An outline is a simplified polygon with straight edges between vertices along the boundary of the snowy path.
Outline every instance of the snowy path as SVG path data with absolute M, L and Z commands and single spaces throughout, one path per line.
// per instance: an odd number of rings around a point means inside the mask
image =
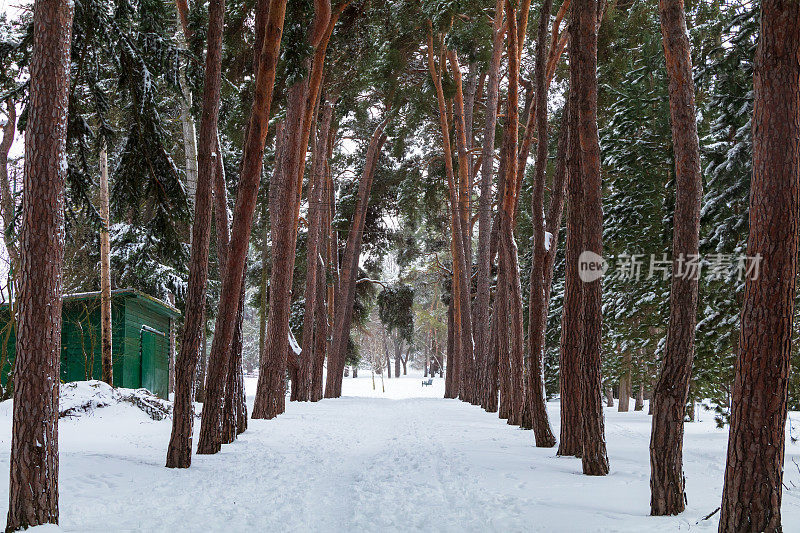
M 250 430 L 216 456 L 194 456 L 192 468 L 180 471 L 163 468 L 170 421 L 154 422 L 125 404 L 98 410 L 92 415 L 61 422 L 61 526 L 68 531 L 609 531 L 716 530 L 716 518 L 701 521 L 719 505 L 727 432 L 715 429 L 713 420 L 687 425 L 686 464 L 690 505 L 682 517 L 649 518 L 648 462 L 649 417 L 643 413 L 605 411 L 612 472 L 605 478 L 582 477 L 578 459 L 555 457 L 555 449 L 537 449 L 532 446 L 533 433 L 516 429 L 477 408 L 455 400 L 441 400 L 442 382 L 422 389 L 418 377 L 386 381 L 387 394 L 372 390 L 370 378 L 345 379 L 345 398 L 312 404 L 290 404 L 286 414 L 273 421 L 251 421 Z M 786 483 L 794 482 L 799 488 L 784 492 L 784 526 L 787 531 L 800 529 L 800 473 L 791 461 L 800 453 L 800 446 L 788 445 Z M 10 428 L 10 402 L 0 404 L 0 472 L 7 472 Z M 7 483 L 0 483 L 0 505 L 7 505 Z M 550 404 L 552 423 L 557 427 L 558 403 Z

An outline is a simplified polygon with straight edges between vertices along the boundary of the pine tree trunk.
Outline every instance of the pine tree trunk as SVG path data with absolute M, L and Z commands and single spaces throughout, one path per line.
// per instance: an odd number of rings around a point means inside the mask
M 455 370 L 453 362 L 454 354 L 454 341 L 455 329 L 453 305 L 452 294 L 448 305 L 447 316 L 447 335 L 446 358 L 446 373 L 444 398 L 457 398 L 457 388 L 454 383 L 455 379 Z
M 496 355 L 498 372 L 499 392 L 500 397 L 498 411 L 499 418 L 509 420 L 513 409 L 512 400 L 509 352 L 510 352 L 508 326 L 509 317 L 508 306 L 508 285 L 499 273 L 498 283 L 492 316 L 497 318 L 494 324 L 495 332 L 495 345 Z
M 461 375 L 454 375 L 454 385 L 458 385 L 457 392 L 462 398 L 467 389 L 463 383 L 465 377 L 469 375 L 469 371 L 464 371 L 461 367 L 470 365 L 473 355 L 473 343 L 470 307 L 470 279 L 465 259 L 464 238 L 465 230 L 462 226 L 461 207 L 458 186 L 453 169 L 448 117 L 441 77 L 446 65 L 440 65 L 441 71 L 438 71 L 434 60 L 433 39 L 433 28 L 429 20 L 428 25 L 428 66 L 436 91 L 448 187 L 451 221 L 451 249 L 453 260 L 453 277 L 452 290 L 454 323 L 455 329 L 453 351 L 457 369 Z
M 669 90 L 673 144 L 676 166 L 676 200 L 674 218 L 673 257 L 673 274 L 670 295 L 670 315 L 662 368 L 654 393 L 654 416 L 652 424 L 650 449 L 651 467 L 651 515 L 669 515 L 681 513 L 685 507 L 685 497 L 682 459 L 683 425 L 693 357 L 699 280 L 695 277 L 675 276 L 681 260 L 698 256 L 702 183 L 699 143 L 696 120 L 690 44 L 688 38 L 683 0 L 660 0 L 659 5 L 663 42 L 669 79 Z M 642 387 L 640 384 L 635 410 L 643 409 Z
M 230 237 L 230 222 L 228 214 L 227 187 L 218 132 L 214 149 L 217 155 L 215 169 L 212 179 L 213 209 L 215 223 L 219 278 L 224 280 L 224 272 L 228 256 Z M 234 390 L 227 387 L 230 383 L 228 372 L 224 375 L 208 375 L 206 381 L 219 380 L 223 385 L 216 384 L 215 388 L 223 387 L 225 391 L 221 400 L 223 404 L 223 409 L 221 421 L 221 443 L 229 443 L 236 439 L 236 421 L 235 404 L 231 395 Z M 240 331 L 241 325 L 239 320 L 243 318 L 242 314 L 237 311 L 235 328 Z
M 319 264 L 318 271 L 317 295 L 315 296 L 317 307 L 315 314 L 315 329 L 313 358 L 312 377 L 310 400 L 313 402 L 319 401 L 323 396 L 324 365 L 326 354 L 328 331 L 328 319 L 326 311 L 326 303 L 327 287 L 324 282 L 325 276 L 325 265 Z
M 305 303 L 301 357 L 301 371 L 298 394 L 300 401 L 309 401 L 312 395 L 312 385 L 315 363 L 314 349 L 316 345 L 314 337 L 320 334 L 315 330 L 318 323 L 316 313 L 324 313 L 324 307 L 321 307 L 318 297 L 319 293 L 317 285 L 323 281 L 318 278 L 320 271 L 320 253 L 323 237 L 323 195 L 325 187 L 325 160 L 327 156 L 328 133 L 332 119 L 333 107 L 330 102 L 325 102 L 321 116 L 319 132 L 314 144 L 311 184 L 309 194 L 307 261 L 307 271 L 304 298 Z M 309 375 L 304 379 L 305 371 Z
M 518 176 L 517 165 L 518 128 L 519 122 L 518 103 L 519 55 L 517 48 L 516 12 L 512 7 L 511 0 L 507 0 L 505 10 L 508 23 L 507 55 L 509 59 L 509 79 L 504 149 L 506 153 L 506 176 L 501 205 L 498 209 L 499 231 L 499 267 L 498 277 L 505 289 L 497 293 L 505 297 L 497 300 L 508 313 L 507 346 L 503 327 L 498 330 L 500 335 L 501 359 L 508 357 L 507 369 L 501 368 L 501 375 L 505 369 L 509 376 L 503 380 L 509 398 L 508 424 L 521 425 L 524 404 L 523 333 L 522 302 L 517 250 L 514 234 Z
M 643 410 L 644 406 L 644 390 L 643 383 L 640 381 L 637 388 L 637 394 L 636 394 L 634 410 L 639 411 Z
M 576 80 L 575 74 L 571 68 L 568 118 L 569 136 L 567 156 L 567 174 L 568 210 L 566 235 L 565 268 L 565 287 L 561 326 L 560 351 L 560 416 L 561 422 L 558 455 L 580 457 L 582 450 L 582 436 L 580 412 L 581 391 L 580 363 L 584 334 L 583 283 L 579 277 L 578 267 L 579 257 L 583 249 L 583 186 L 580 165 Z M 575 55 L 572 43 L 570 46 L 571 64 Z
M 489 335 L 489 350 L 486 355 L 485 364 L 485 377 L 484 375 L 485 388 L 482 406 L 487 412 L 491 413 L 498 412 L 498 340 L 496 320 L 497 314 L 495 311 L 491 318 L 491 325 Z
M 58 492 L 59 467 L 58 452 L 58 424 L 61 340 L 62 270 L 64 247 L 64 196 L 68 103 L 70 80 L 70 46 L 74 3 L 62 0 L 36 0 L 33 9 L 33 48 L 30 69 L 29 99 L 25 146 L 21 247 L 21 263 L 16 351 L 8 513 L 6 532 L 59 521 Z
M 573 24 L 577 24 L 578 44 L 576 48 L 575 61 L 579 82 L 577 86 L 581 167 L 584 183 L 584 249 L 600 256 L 603 250 L 602 235 L 603 220 L 599 138 L 597 123 L 597 60 L 598 0 L 573 0 Z M 609 468 L 605 442 L 600 372 L 602 340 L 602 283 L 600 278 L 584 284 L 584 339 L 581 364 L 582 465 L 584 475 L 607 475 Z
M 627 349 L 623 354 L 623 372 L 620 377 L 619 388 L 619 397 L 618 412 L 628 412 L 630 407 L 630 398 L 632 393 L 631 374 L 632 369 L 631 364 L 631 354 L 630 349 Z
M 100 240 L 101 270 L 100 274 L 101 290 L 101 354 L 102 380 L 113 387 L 112 330 L 111 295 L 110 234 L 109 236 L 110 224 L 108 172 L 107 149 L 106 142 L 103 141 L 100 156 L 100 214 L 102 221 L 102 225 L 100 233 Z
M 288 348 L 289 322 L 291 303 L 291 290 L 295 258 L 296 239 L 294 215 L 299 193 L 296 173 L 305 152 L 301 145 L 305 106 L 308 87 L 307 80 L 301 80 L 288 89 L 286 116 L 282 142 L 281 159 L 275 163 L 279 166 L 273 181 L 269 185 L 270 221 L 272 240 L 272 258 L 269 298 L 269 307 L 264 357 L 261 366 L 252 418 L 271 419 L 285 411 L 285 388 L 286 356 Z M 292 383 L 296 393 L 296 375 L 292 374 Z
M 734 381 L 728 450 L 719 532 L 760 531 L 780 531 L 788 380 L 790 364 L 798 245 L 798 211 L 800 207 L 800 96 L 800 3 L 795 0 L 762 0 L 760 34 L 754 65 L 753 166 L 749 214 L 748 257 L 761 257 L 759 276 L 750 275 L 745 281 L 738 357 Z
M 195 390 L 194 401 L 200 403 L 205 403 L 205 387 L 206 379 L 207 357 L 208 352 L 207 345 L 207 340 L 205 313 L 203 313 L 201 330 L 200 351 L 196 366 L 194 389 Z
M 192 430 L 194 418 L 192 400 L 196 369 L 200 355 L 200 344 L 204 334 L 212 201 L 212 176 L 215 171 L 216 155 L 212 149 L 216 146 L 217 122 L 219 112 L 221 69 L 222 37 L 224 21 L 224 0 L 213 0 L 209 6 L 209 27 L 207 37 L 207 47 L 198 161 L 198 177 L 190 257 L 188 291 L 181 347 L 176 364 L 176 377 L 172 432 L 167 453 L 166 466 L 170 468 L 188 468 L 191 463 Z
M 331 244 L 330 234 L 332 211 L 332 183 L 329 164 L 334 138 L 334 130 L 331 124 L 336 100 L 329 98 L 326 102 L 323 117 L 315 150 L 315 162 L 318 166 L 314 171 L 321 173 L 319 186 L 321 187 L 319 221 L 319 256 L 324 257 L 324 261 L 318 263 L 318 270 L 317 274 L 314 317 L 314 343 L 311 392 L 311 401 L 319 401 L 323 396 L 324 365 L 328 338 L 328 323 L 327 302 L 328 288 L 326 273 L 331 270 L 333 250 Z
M 466 317 L 470 323 L 470 331 L 472 322 L 470 274 L 471 270 L 471 219 L 470 197 L 471 191 L 470 182 L 470 170 L 465 119 L 465 111 L 461 72 L 459 63 L 456 53 L 452 50 L 448 50 L 447 55 L 455 86 L 454 109 L 455 134 L 458 163 L 458 208 L 460 219 L 459 232 L 463 241 L 463 267 L 467 275 L 466 279 L 467 285 L 462 291 L 466 292 L 466 298 L 461 297 L 462 306 L 461 311 L 462 317 Z M 465 401 L 475 404 L 479 403 L 475 397 L 475 370 L 472 334 L 468 340 L 463 333 L 464 324 L 462 326 L 462 346 L 460 363 L 462 379 L 459 395 Z
M 497 119 L 497 105 L 499 98 L 499 73 L 503 47 L 503 0 L 496 0 L 495 15 L 492 29 L 493 35 L 492 54 L 488 72 L 486 110 L 486 115 L 482 143 L 480 192 L 478 221 L 477 290 L 474 306 L 475 318 L 475 359 L 481 366 L 479 384 L 482 407 L 487 408 L 487 397 L 491 388 L 487 374 L 489 354 L 491 350 L 490 335 L 490 271 L 491 197 L 496 123 Z
M 325 390 L 325 398 L 340 397 L 348 343 L 355 299 L 355 287 L 366 215 L 374 176 L 381 150 L 386 140 L 385 129 L 390 118 L 390 111 L 387 107 L 383 120 L 374 131 L 367 150 L 365 165 L 360 180 L 354 216 L 348 235 L 339 276 L 339 288 L 336 297 L 333 338 L 328 357 L 328 369 Z
M 230 318 L 237 316 L 243 281 L 246 256 L 262 171 L 263 148 L 266 137 L 279 49 L 283 28 L 286 5 L 286 0 L 271 0 L 265 31 L 263 49 L 256 51 L 261 55 L 255 81 L 254 96 L 247 127 L 236 201 L 230 235 L 230 239 L 221 286 L 221 296 L 209 362 L 209 376 L 214 377 L 207 385 L 208 400 L 204 406 L 198 443 L 198 453 L 209 454 L 218 452 L 222 443 L 221 418 L 225 382 L 221 378 L 226 377 L 230 362 L 235 324 Z
M 614 406 L 614 400 L 612 387 L 610 384 L 606 384 L 606 385 L 604 389 L 606 398 L 606 407 L 613 408 Z
M 536 99 L 534 111 L 537 115 L 536 125 L 538 142 L 531 207 L 534 239 L 533 258 L 530 281 L 529 312 L 529 337 L 530 360 L 526 383 L 526 403 L 538 447 L 553 447 L 556 443 L 547 414 L 543 372 L 544 340 L 548 303 L 545 297 L 545 262 L 549 251 L 545 243 L 544 198 L 545 174 L 548 151 L 547 141 L 548 135 L 547 96 L 545 75 L 547 48 L 547 34 L 552 0 L 544 0 L 541 9 L 537 40 L 535 80 L 536 84 Z
M 245 430 L 247 422 L 246 407 L 244 399 L 242 368 L 242 349 L 243 345 L 242 330 L 244 315 L 245 291 L 243 285 L 240 295 L 239 305 L 235 319 L 236 322 L 231 350 L 229 367 L 226 373 L 223 400 L 223 409 L 221 415 L 221 443 L 226 444 L 233 442 L 239 434 Z M 241 409 L 245 409 L 244 414 Z
M 266 336 L 266 331 L 268 315 L 269 285 L 269 249 L 267 245 L 269 238 L 270 231 L 268 202 L 265 202 L 262 214 L 263 219 L 262 222 L 263 226 L 261 260 L 262 264 L 261 283 L 261 297 L 259 313 L 260 326 L 259 333 L 259 368 L 262 365 L 265 358 Z M 275 162 L 281 161 L 282 156 L 282 151 L 284 127 L 284 120 L 279 120 L 276 125 L 275 142 Z M 277 182 L 280 166 L 275 164 L 273 170 L 271 181 Z

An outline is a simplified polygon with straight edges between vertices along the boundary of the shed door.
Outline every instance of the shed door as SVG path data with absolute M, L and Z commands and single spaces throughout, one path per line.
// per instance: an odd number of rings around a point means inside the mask
M 143 328 L 141 331 L 141 386 L 158 395 L 157 384 L 158 384 L 157 375 L 157 363 L 159 356 L 159 349 L 163 343 L 161 341 L 165 334 L 158 331 Z

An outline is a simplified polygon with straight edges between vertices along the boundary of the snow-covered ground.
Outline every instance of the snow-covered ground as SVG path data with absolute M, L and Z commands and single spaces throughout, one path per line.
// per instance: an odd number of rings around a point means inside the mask
M 727 432 L 715 428 L 712 415 L 686 426 L 685 463 L 689 508 L 679 517 L 649 518 L 649 417 L 641 412 L 620 413 L 606 409 L 606 430 L 612 474 L 602 478 L 581 476 L 579 459 L 555 457 L 555 449 L 535 449 L 532 433 L 509 426 L 492 415 L 457 400 L 442 400 L 443 380 L 436 378 L 432 387 L 422 387 L 419 375 L 384 381 L 385 394 L 378 375 L 374 391 L 369 373 L 344 380 L 344 398 L 316 403 L 289 403 L 285 415 L 271 421 L 251 421 L 247 432 L 215 456 L 194 456 L 190 470 L 172 470 L 163 468 L 171 421 L 155 421 L 131 403 L 108 401 L 106 407 L 60 420 L 60 507 L 62 528 L 67 531 L 589 531 L 716 531 L 718 515 L 702 520 L 719 506 Z M 793 461 L 799 461 L 800 446 L 788 442 L 783 512 L 785 531 L 800 531 L 800 472 Z M 0 517 L 6 515 L 11 402 L 3 402 L 0 411 Z M 549 405 L 553 427 L 558 428 L 558 403 Z M 74 404 L 79 393 L 99 395 L 84 384 L 69 399 Z M 255 380 L 247 380 L 248 402 L 252 402 Z

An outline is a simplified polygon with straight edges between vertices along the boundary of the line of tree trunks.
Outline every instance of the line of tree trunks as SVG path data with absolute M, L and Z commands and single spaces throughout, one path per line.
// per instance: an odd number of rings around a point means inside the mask
M 312 380 L 312 401 L 318 401 L 324 397 L 324 373 L 323 369 L 326 358 L 330 361 L 330 348 L 332 341 L 330 330 L 334 320 L 335 298 L 338 287 L 338 243 L 332 223 L 335 213 L 335 198 L 333 178 L 330 162 L 334 145 L 338 124 L 329 126 L 327 137 L 327 151 L 324 163 L 324 180 L 322 225 L 321 229 L 324 247 L 324 264 L 320 264 L 320 280 L 324 279 L 326 283 L 318 282 L 318 298 L 321 306 L 316 314 L 317 330 L 314 374 Z M 335 100 L 332 104 L 335 108 Z
M 546 241 L 544 214 L 544 196 L 545 174 L 548 151 L 548 130 L 547 95 L 545 71 L 547 57 L 547 38 L 549 18 L 553 0 L 544 0 L 541 7 L 537 41 L 535 71 L 535 102 L 537 146 L 537 154 L 534 173 L 534 187 L 531 204 L 534 241 L 533 250 L 533 260 L 530 282 L 528 344 L 530 352 L 529 365 L 526 377 L 526 407 L 529 413 L 537 447 L 552 447 L 556 443 L 547 414 L 544 381 L 543 362 L 547 304 L 544 287 L 546 258 L 553 243 Z
M 59 470 L 58 443 L 59 388 L 61 344 L 62 272 L 64 246 L 64 196 L 68 103 L 70 79 L 70 47 L 74 3 L 64 0 L 36 0 L 33 9 L 33 49 L 30 70 L 30 88 L 25 147 L 21 246 L 21 268 L 16 346 L 9 496 L 6 531 L 15 531 L 42 524 L 59 522 L 58 490 Z
M 225 385 L 231 357 L 236 320 L 229 320 L 237 315 L 240 304 L 246 257 L 262 172 L 263 152 L 267 129 L 286 6 L 286 0 L 272 0 L 269 7 L 263 46 L 260 52 L 260 62 L 256 75 L 254 97 L 246 131 L 246 136 L 228 249 L 221 284 L 221 295 L 209 362 L 208 375 L 212 378 L 207 381 L 206 391 L 207 397 L 203 410 L 200 435 L 198 441 L 198 453 L 211 454 L 219 451 L 222 443 L 222 414 L 224 405 Z
M 194 383 L 205 326 L 205 310 L 207 287 L 212 201 L 212 178 L 215 171 L 217 124 L 219 112 L 221 72 L 222 38 L 224 21 L 224 0 L 212 0 L 209 5 L 209 21 L 198 156 L 198 179 L 194 205 L 195 207 L 190 256 L 189 275 L 181 349 L 176 360 L 175 371 L 175 390 L 172 431 L 167 453 L 166 466 L 170 468 L 188 468 L 191 464 Z
M 471 292 L 470 274 L 471 270 L 471 216 L 470 197 L 471 191 L 469 162 L 464 97 L 461 71 L 456 52 L 448 49 L 447 56 L 455 87 L 453 116 L 455 125 L 455 132 L 458 166 L 458 195 L 461 236 L 463 241 L 464 259 L 464 267 L 467 274 L 467 303 L 471 304 L 470 292 Z M 470 335 L 468 347 L 464 350 L 467 340 L 462 340 L 462 348 L 460 361 L 461 379 L 459 394 L 462 400 L 478 405 L 476 389 L 474 352 L 472 335 Z M 471 305 L 461 311 L 467 313 L 472 323 L 472 316 Z
M 748 257 L 760 259 L 760 274 L 746 279 L 741 319 L 741 329 L 732 400 L 731 420 L 719 532 L 758 531 L 781 531 L 781 510 L 788 381 L 790 363 L 798 245 L 798 210 L 800 206 L 800 26 L 800 3 L 796 0 L 763 0 L 761 6 L 760 36 L 754 64 L 753 161 L 749 217 Z
M 432 24 L 428 20 L 428 67 L 436 90 L 439 118 L 441 127 L 451 215 L 451 243 L 453 263 L 452 278 L 452 290 L 454 326 L 453 359 L 455 359 L 452 394 L 462 394 L 465 390 L 462 384 L 465 373 L 460 369 L 464 362 L 472 362 L 473 344 L 470 305 L 470 292 L 469 273 L 466 265 L 464 241 L 465 228 L 462 227 L 461 206 L 459 195 L 459 183 L 456 179 L 452 162 L 452 153 L 447 105 L 442 87 L 442 76 L 446 66 L 440 63 L 438 70 L 434 58 Z
M 682 451 L 685 411 L 693 358 L 699 281 L 698 276 L 679 276 L 679 261 L 698 256 L 702 186 L 699 141 L 697 130 L 691 55 L 683 0 L 660 0 L 659 7 L 662 34 L 668 74 L 672 133 L 676 175 L 676 200 L 674 218 L 672 282 L 670 296 L 670 315 L 661 372 L 654 391 L 654 405 L 650 447 L 651 480 L 651 515 L 669 515 L 681 513 L 685 507 L 685 482 L 683 474 Z M 642 384 L 640 379 L 636 401 L 636 410 L 643 408 Z
M 321 105 L 322 111 L 314 145 L 311 183 L 309 198 L 307 260 L 308 270 L 305 291 L 305 305 L 301 356 L 309 370 L 308 387 L 307 395 L 302 395 L 301 399 L 314 401 L 315 397 L 315 390 L 321 390 L 327 331 L 327 322 L 319 318 L 325 318 L 325 291 L 319 288 L 325 285 L 325 265 L 328 259 L 323 257 L 325 242 L 327 182 L 326 167 L 331 126 L 334 107 L 334 103 L 327 100 Z
M 524 406 L 524 372 L 522 299 L 517 248 L 514 237 L 515 215 L 518 197 L 518 136 L 519 124 L 518 99 L 519 59 L 516 14 L 511 2 L 506 0 L 506 19 L 508 24 L 507 55 L 509 63 L 509 80 L 503 150 L 506 154 L 504 167 L 505 177 L 498 214 L 498 289 L 495 305 L 496 314 L 498 308 L 506 317 L 498 317 L 498 336 L 501 389 L 501 405 L 500 416 L 507 419 L 509 424 L 521 425 Z
M 260 372 L 252 418 L 271 419 L 285 411 L 285 379 L 291 297 L 303 177 L 314 112 L 316 108 L 323 74 L 326 49 L 336 19 L 347 4 L 342 4 L 332 17 L 330 0 L 320 0 L 314 2 L 315 16 L 308 34 L 308 42 L 314 53 L 307 66 L 308 74 L 289 88 L 287 99 L 287 112 L 282 159 L 275 164 L 280 165 L 277 183 L 270 183 L 270 206 L 281 206 L 270 210 L 273 247 L 269 313 L 264 351 L 261 356 Z M 303 364 L 302 354 L 294 371 L 293 384 L 302 379 L 304 386 L 295 392 L 308 398 L 311 380 L 310 364 Z
M 324 397 L 329 398 L 340 397 L 348 343 L 355 299 L 355 288 L 367 209 L 374 176 L 381 150 L 387 138 L 385 129 L 391 116 L 391 111 L 388 107 L 384 110 L 385 116 L 373 132 L 367 151 L 365 165 L 359 181 L 358 193 L 352 221 L 342 259 L 335 307 L 333 336 L 328 355 L 328 366 Z
M 578 96 L 578 111 L 581 169 L 583 176 L 584 250 L 602 256 L 602 233 L 603 219 L 599 137 L 597 122 L 597 62 L 598 0 L 576 0 L 573 4 L 573 21 L 580 39 L 574 57 L 578 83 L 575 92 Z M 600 370 L 602 341 L 602 282 L 599 278 L 584 283 L 584 340 L 580 367 L 581 383 L 582 457 L 583 473 L 589 475 L 607 475 L 609 468 L 605 442 Z

